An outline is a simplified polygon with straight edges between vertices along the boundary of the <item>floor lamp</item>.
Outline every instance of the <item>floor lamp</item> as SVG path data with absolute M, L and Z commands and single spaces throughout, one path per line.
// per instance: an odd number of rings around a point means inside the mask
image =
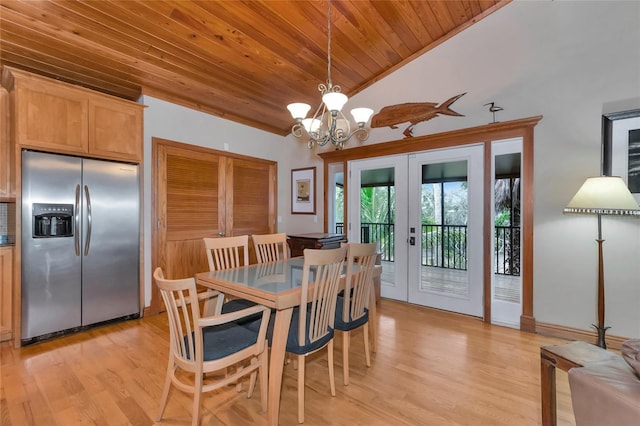
M 598 235 L 596 240 L 598 249 L 598 271 L 597 304 L 598 323 L 593 325 L 597 332 L 597 346 L 606 349 L 605 332 L 610 327 L 605 327 L 605 300 L 603 258 L 603 242 L 601 228 L 601 215 L 640 215 L 640 208 L 624 182 L 620 177 L 610 176 L 589 177 L 571 200 L 564 210 L 565 213 L 597 214 L 598 222 Z

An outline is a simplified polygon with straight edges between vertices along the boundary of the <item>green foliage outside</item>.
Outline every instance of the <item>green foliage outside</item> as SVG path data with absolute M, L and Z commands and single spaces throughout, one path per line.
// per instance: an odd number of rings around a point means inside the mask
M 448 234 L 443 234 L 442 227 L 429 225 L 457 225 L 466 227 L 468 218 L 468 186 L 466 181 L 423 184 L 421 198 L 422 245 L 425 249 L 423 255 L 423 264 L 441 266 L 442 260 L 429 257 L 429 247 L 440 246 L 444 252 L 444 263 L 450 267 L 466 269 L 466 228 L 452 228 Z M 395 188 L 384 186 L 361 188 L 361 215 L 360 220 L 362 224 L 380 224 L 384 227 L 369 227 L 369 241 L 380 241 L 380 248 L 383 253 L 390 253 L 390 258 L 385 260 L 393 260 L 393 227 L 395 223 Z M 509 188 L 509 179 L 497 179 L 495 186 L 495 226 L 511 226 L 511 204 L 513 187 Z M 343 218 L 344 194 L 343 187 L 336 187 L 336 218 Z M 519 190 L 519 180 L 515 180 L 518 192 Z M 455 264 L 446 260 L 456 258 Z

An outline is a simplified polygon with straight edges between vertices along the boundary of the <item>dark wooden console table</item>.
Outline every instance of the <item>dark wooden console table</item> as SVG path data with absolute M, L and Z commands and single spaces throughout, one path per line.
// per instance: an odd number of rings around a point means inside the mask
M 338 248 L 341 242 L 347 242 L 346 236 L 342 234 L 322 233 L 310 233 L 306 234 L 288 235 L 288 242 L 290 249 L 291 257 L 303 256 L 303 250 L 307 248 L 316 249 L 329 249 Z M 375 274 L 374 281 L 374 291 L 376 304 L 377 302 L 378 304 L 381 296 L 381 274 Z M 379 253 L 376 260 L 376 265 L 381 265 L 381 256 Z
M 618 357 L 615 353 L 606 350 L 592 344 L 579 341 L 575 341 L 563 344 L 541 347 L 540 351 L 541 369 L 541 387 L 542 421 L 542 426 L 554 426 L 557 424 L 556 409 L 556 382 L 555 369 L 559 368 L 563 371 L 567 371 L 572 368 L 584 366 L 589 363 L 599 361 L 603 361 Z
M 288 242 L 291 254 L 292 257 L 303 256 L 303 252 L 305 248 L 316 249 L 331 249 L 340 247 L 340 242 L 347 242 L 347 237 L 343 234 L 321 233 L 309 233 L 305 234 L 288 235 Z

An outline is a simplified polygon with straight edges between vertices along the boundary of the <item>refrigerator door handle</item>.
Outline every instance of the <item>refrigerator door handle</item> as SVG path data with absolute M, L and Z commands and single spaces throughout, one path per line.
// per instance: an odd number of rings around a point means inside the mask
M 74 234 L 75 250 L 76 256 L 80 256 L 80 235 L 79 231 L 80 227 L 80 186 L 81 185 L 77 184 L 75 194 L 75 230 Z
M 87 221 L 88 225 L 87 230 L 85 246 L 84 252 L 84 256 L 87 256 L 89 252 L 91 235 L 92 231 L 92 212 L 90 196 L 88 187 L 86 184 L 84 187 L 87 207 Z

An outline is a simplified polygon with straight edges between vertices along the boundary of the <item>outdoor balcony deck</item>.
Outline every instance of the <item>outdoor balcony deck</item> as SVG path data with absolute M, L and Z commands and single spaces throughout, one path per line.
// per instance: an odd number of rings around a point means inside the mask
M 421 290 L 429 292 L 445 293 L 452 296 L 466 297 L 468 293 L 467 280 L 468 271 L 455 269 L 437 267 L 421 266 Z M 494 290 L 494 298 L 508 302 L 520 303 L 521 297 L 521 290 L 520 277 L 518 276 L 499 274 L 493 274 Z M 381 277 L 381 281 L 390 283 L 394 281 L 395 271 L 395 266 L 394 262 L 382 261 L 383 271 Z

